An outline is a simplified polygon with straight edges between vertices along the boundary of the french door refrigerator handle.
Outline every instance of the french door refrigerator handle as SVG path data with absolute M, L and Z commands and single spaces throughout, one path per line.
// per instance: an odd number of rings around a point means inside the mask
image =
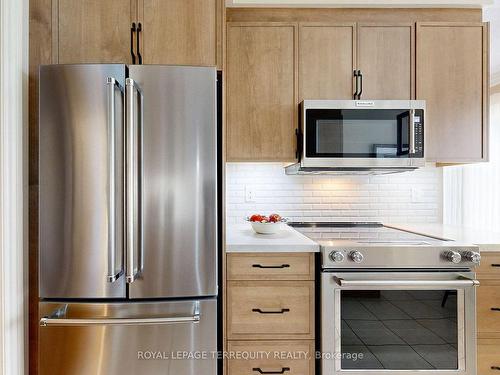
M 116 161 L 116 128 L 115 90 L 118 89 L 123 93 L 123 89 L 115 78 L 108 77 L 106 82 L 107 86 L 107 96 L 108 112 L 107 127 L 109 147 L 108 158 L 108 212 L 109 216 L 108 223 L 108 259 L 107 280 L 111 283 L 117 280 L 123 273 L 123 264 L 120 264 L 119 269 L 116 269 L 116 254 L 117 250 L 116 245 Z
M 411 155 L 416 153 L 415 140 L 415 111 L 414 109 L 410 109 L 409 114 L 409 154 Z
M 127 77 L 126 82 L 126 99 L 127 103 L 126 126 L 126 279 L 127 283 L 133 283 L 142 269 L 142 247 L 142 232 L 140 229 L 141 215 L 136 211 L 136 207 L 142 208 L 139 202 L 140 197 L 139 190 L 139 181 L 142 186 L 142 170 L 139 163 L 142 162 L 142 155 L 137 155 L 142 152 L 142 137 L 141 133 L 143 128 L 143 92 L 133 79 Z M 139 126 L 134 126 L 135 121 L 136 109 L 134 97 L 134 91 L 136 91 L 140 99 L 139 112 Z M 135 245 L 138 241 L 140 249 L 139 266 L 136 272 L 135 261 Z
M 479 286 L 479 281 L 474 279 L 462 278 L 454 280 L 347 280 L 334 276 L 333 278 L 336 284 L 342 287 L 374 287 L 407 286 L 430 287 L 440 287 L 451 288 L 458 287 L 456 288 Z

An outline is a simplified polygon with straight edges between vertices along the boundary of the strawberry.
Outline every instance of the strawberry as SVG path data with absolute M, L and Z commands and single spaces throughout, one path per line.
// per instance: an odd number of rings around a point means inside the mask
M 263 220 L 263 216 L 258 214 L 255 214 L 251 216 L 249 220 L 252 222 L 261 222 Z
M 282 221 L 280 220 L 282 219 L 280 215 L 276 214 L 271 214 L 269 217 L 269 221 L 275 223 Z

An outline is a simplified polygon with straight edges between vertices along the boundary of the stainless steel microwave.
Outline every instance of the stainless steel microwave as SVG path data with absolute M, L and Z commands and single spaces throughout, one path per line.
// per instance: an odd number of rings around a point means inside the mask
M 288 174 L 351 172 L 388 173 L 412 170 L 425 165 L 425 101 L 409 100 L 306 100 L 301 103 L 301 126 L 297 133 L 299 163 L 286 168 Z

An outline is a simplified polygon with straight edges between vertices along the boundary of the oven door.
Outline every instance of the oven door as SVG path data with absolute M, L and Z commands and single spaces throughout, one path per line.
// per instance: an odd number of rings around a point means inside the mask
M 381 101 L 372 102 L 374 107 L 364 108 L 356 108 L 353 101 L 335 101 L 329 105 L 334 106 L 328 108 L 315 101 L 305 101 L 302 108 L 303 116 L 304 145 L 301 162 L 304 167 L 320 167 L 326 164 L 339 167 L 348 166 L 356 166 L 358 162 L 362 166 L 412 166 L 414 162 L 424 158 L 423 126 L 424 109 L 411 109 L 408 102 L 398 103 Z
M 474 273 L 438 272 L 419 273 L 413 272 L 368 272 L 346 273 L 324 272 L 322 276 L 322 375 L 346 374 L 359 375 L 368 373 L 401 375 L 424 374 L 476 375 L 476 350 L 475 287 L 478 283 Z

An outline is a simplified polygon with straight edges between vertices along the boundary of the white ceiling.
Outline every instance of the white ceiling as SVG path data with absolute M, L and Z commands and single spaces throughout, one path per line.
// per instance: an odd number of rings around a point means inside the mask
M 494 0 L 494 4 L 484 7 L 483 14 L 483 20 L 490 22 L 490 70 L 491 84 L 492 86 L 500 84 L 500 0 Z

